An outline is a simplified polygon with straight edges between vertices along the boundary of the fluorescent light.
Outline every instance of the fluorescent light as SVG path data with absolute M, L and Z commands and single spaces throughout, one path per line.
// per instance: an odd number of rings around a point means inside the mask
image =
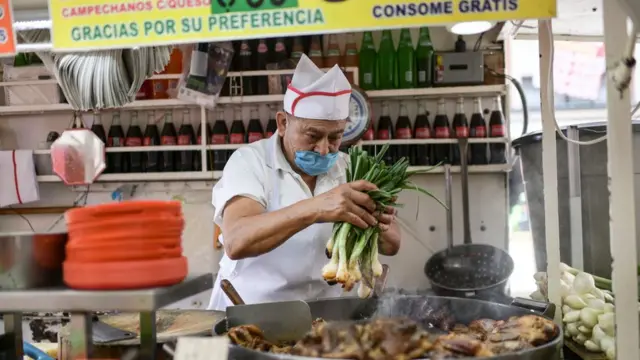
M 492 28 L 496 24 L 488 21 L 473 21 L 469 22 L 456 23 L 452 25 L 448 25 L 447 28 L 449 32 L 459 35 L 470 35 L 482 33 Z

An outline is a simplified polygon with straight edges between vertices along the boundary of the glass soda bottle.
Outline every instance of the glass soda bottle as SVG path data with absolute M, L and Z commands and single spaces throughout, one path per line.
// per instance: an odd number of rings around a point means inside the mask
M 376 138 L 379 140 L 386 140 L 388 141 L 394 138 L 392 121 L 389 113 L 389 109 L 387 103 L 383 102 L 382 106 L 381 115 L 378 121 L 378 126 L 376 134 Z M 392 165 L 395 158 L 395 154 L 394 147 L 390 146 L 383 158 L 383 159 L 387 165 Z
M 421 27 L 418 44 L 415 54 L 417 73 L 417 88 L 425 88 L 433 86 L 433 62 L 434 50 L 428 27 Z
M 264 133 L 262 125 L 259 116 L 258 109 L 255 107 L 250 110 L 250 118 L 248 126 L 246 139 L 245 143 L 250 143 L 264 139 Z
M 395 129 L 395 139 L 412 139 L 412 129 L 411 122 L 409 118 L 407 109 L 404 103 L 400 103 L 399 117 L 397 119 Z M 411 146 L 413 145 L 405 144 L 392 146 L 395 148 L 396 161 L 397 160 L 403 157 L 410 161 Z
M 148 113 L 148 117 L 143 140 L 143 146 L 159 146 L 161 142 L 160 135 L 155 119 L 155 114 L 153 111 Z M 143 153 L 144 169 L 145 172 L 159 172 L 162 161 L 162 153 L 158 151 L 151 151 Z
M 433 122 L 434 137 L 437 139 L 449 139 L 451 134 L 449 120 L 446 114 L 445 101 L 444 99 L 439 99 L 437 105 L 437 112 Z M 451 144 L 435 144 L 433 147 L 433 165 L 443 162 L 448 164 L 451 160 Z
M 329 43 L 325 54 L 324 63 L 324 67 L 332 67 L 335 65 L 341 65 L 342 60 L 340 48 L 338 43 L 336 34 L 329 34 Z
M 112 118 L 112 122 L 107 136 L 108 147 L 121 147 L 125 145 L 125 136 L 124 131 L 120 122 L 120 116 L 119 112 L 115 112 Z M 110 173 L 122 173 L 126 172 L 125 152 L 112 152 L 107 154 L 107 168 Z
M 381 90 L 396 88 L 397 60 L 395 46 L 393 42 L 392 35 L 390 30 L 384 30 L 382 33 L 382 37 L 378 51 L 377 62 L 377 82 L 378 80 L 377 88 Z
M 237 62 L 237 69 L 242 72 L 247 71 L 253 70 L 252 65 L 252 53 L 251 49 L 247 40 L 243 40 L 240 45 Z M 253 83 L 254 77 L 246 76 L 242 76 L 242 95 L 253 95 Z
M 138 122 L 138 113 L 134 111 L 131 114 L 131 119 L 129 127 L 126 134 L 125 146 L 132 147 L 138 147 L 143 145 L 143 134 Z M 139 173 L 143 172 L 143 152 L 130 152 L 125 154 L 127 155 L 129 167 L 129 172 L 134 173 Z
M 364 90 L 375 90 L 377 81 L 376 65 L 377 59 L 377 54 L 373 40 L 372 32 L 369 31 L 364 32 L 358 60 L 359 68 L 359 86 Z
M 456 103 L 456 112 L 455 112 L 452 125 L 454 138 L 469 138 L 469 127 L 467 118 L 464 109 L 464 98 L 460 97 Z M 453 150 L 452 163 L 456 165 L 461 165 L 461 156 L 467 156 L 468 160 L 468 146 L 467 149 L 467 154 L 460 154 L 460 148 L 457 144 L 453 144 Z
M 202 171 L 202 150 L 197 150 L 199 151 L 194 151 L 193 164 L 193 169 L 196 171 Z M 211 134 L 211 129 L 208 121 L 211 116 L 212 112 L 210 110 L 207 115 L 207 120 L 205 123 L 205 140 L 203 144 L 208 145 Z M 198 126 L 196 133 L 196 145 L 203 145 L 202 138 L 202 122 Z M 207 170 L 210 166 L 211 158 L 206 151 L 207 156 L 206 161 L 206 166 Z
M 409 29 L 402 29 L 397 51 L 397 68 L 398 72 L 397 77 L 398 88 L 405 89 L 416 88 L 416 68 L 413 44 L 410 31 Z
M 212 129 L 211 142 L 212 145 L 224 145 L 229 143 L 229 132 L 226 124 L 224 110 L 218 110 L 216 116 L 216 120 Z M 213 165 L 213 171 L 221 171 L 223 170 L 228 158 L 229 150 L 222 150 L 212 149 Z
M 194 145 L 196 141 L 194 129 L 191 123 L 190 114 L 189 110 L 185 109 L 182 114 L 182 118 L 180 127 L 178 131 L 177 142 L 178 145 Z M 193 171 L 194 152 L 196 151 L 188 150 L 178 152 L 175 171 Z
M 304 53 L 304 47 L 302 41 L 302 37 L 298 36 L 294 38 L 293 43 L 291 55 L 291 59 L 297 64 L 300 59 Z
M 160 138 L 160 142 L 162 146 L 175 146 L 177 143 L 177 133 L 174 126 L 171 111 L 166 111 L 164 117 L 164 123 Z M 170 172 L 174 171 L 175 167 L 175 152 L 171 151 L 164 151 L 162 155 L 162 159 L 160 171 L 166 172 Z
M 504 117 L 502 111 L 501 100 L 500 96 L 496 96 L 493 102 L 493 108 L 490 115 L 489 126 L 489 138 L 502 138 L 506 137 L 506 127 Z M 503 143 L 493 143 L 489 145 L 490 153 L 490 162 L 493 164 L 501 164 L 506 163 L 506 145 Z
M 272 109 L 270 112 L 270 116 L 267 125 L 265 135 L 268 138 L 272 136 L 277 130 L 276 111 Z
M 322 68 L 324 67 L 324 61 L 322 47 L 322 43 L 319 35 L 313 35 L 311 41 L 309 52 L 309 58 L 317 67 Z
M 355 35 L 352 33 L 348 33 L 345 46 L 345 52 L 343 60 L 343 66 L 348 67 L 358 67 L 359 63 L 358 51 L 357 50 L 357 45 L 355 41 Z M 346 74 L 348 79 L 352 84 L 354 81 L 353 76 L 353 72 L 349 71 Z
M 231 127 L 229 136 L 230 144 L 241 144 L 245 143 L 246 133 L 244 123 L 242 117 L 242 113 L 241 108 L 234 109 L 234 114 L 233 121 Z M 231 156 L 235 150 L 231 149 L 228 153 L 228 157 L 232 157 Z
M 474 100 L 474 111 L 471 117 L 469 131 L 469 138 L 487 138 L 486 125 L 483 114 L 480 97 Z M 470 157 L 470 164 L 475 165 L 482 165 L 488 163 L 487 148 L 487 143 L 475 143 L 469 145 Z
M 269 59 L 268 47 L 265 40 L 261 39 L 257 47 L 255 55 L 255 62 L 253 70 L 265 70 Z M 257 95 L 266 95 L 269 93 L 268 78 L 267 76 L 255 76 L 255 84 L 254 93 Z
M 428 117 L 428 113 L 423 103 L 421 101 L 418 105 L 418 110 L 414 125 L 414 139 L 431 139 L 431 128 Z M 413 160 L 412 164 L 418 166 L 425 166 L 430 164 L 431 153 L 430 155 L 431 148 L 429 144 L 418 144 L 413 146 Z
M 107 145 L 107 139 L 103 124 L 102 123 L 101 116 L 100 112 L 96 111 L 93 115 L 93 122 L 91 127 L 91 131 L 106 145 Z

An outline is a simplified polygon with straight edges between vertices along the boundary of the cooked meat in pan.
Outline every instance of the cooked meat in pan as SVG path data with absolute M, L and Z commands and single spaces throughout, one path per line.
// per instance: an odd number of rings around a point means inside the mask
M 549 342 L 559 335 L 558 329 L 551 320 L 535 315 L 527 315 L 504 320 L 478 319 L 466 326 L 458 324 L 447 328 L 448 334 L 434 334 L 427 331 L 417 322 L 403 318 L 379 318 L 361 322 L 334 322 L 328 323 L 321 319 L 314 320 L 311 332 L 295 344 L 273 344 L 266 341 L 260 329 L 251 325 L 237 327 L 230 329 L 228 336 L 234 344 L 254 350 L 330 359 L 377 360 L 403 360 L 429 358 L 434 360 L 446 358 L 487 357 L 529 349 Z

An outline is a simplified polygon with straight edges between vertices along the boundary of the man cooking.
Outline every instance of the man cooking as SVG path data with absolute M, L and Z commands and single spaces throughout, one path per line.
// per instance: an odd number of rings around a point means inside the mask
M 208 309 L 223 310 L 232 304 L 220 288 L 220 281 L 228 278 L 246 303 L 254 303 L 289 300 L 306 300 L 340 296 L 342 289 L 338 286 L 329 286 L 322 277 L 321 269 L 328 260 L 325 254 L 325 246 L 332 233 L 333 222 L 348 222 L 361 228 L 378 225 L 381 230 L 380 253 L 384 255 L 396 255 L 400 244 L 400 233 L 393 208 L 383 213 L 375 209 L 375 204 L 365 192 L 377 188 L 367 181 L 346 183 L 347 155 L 338 151 L 349 114 L 351 85 L 339 67 L 335 66 L 325 74 L 304 54 L 298 64 L 285 94 L 282 111 L 276 114 L 278 131 L 271 137 L 240 148 L 234 152 L 225 166 L 222 178 L 213 188 L 214 222 L 222 228 L 222 241 L 225 251 Z

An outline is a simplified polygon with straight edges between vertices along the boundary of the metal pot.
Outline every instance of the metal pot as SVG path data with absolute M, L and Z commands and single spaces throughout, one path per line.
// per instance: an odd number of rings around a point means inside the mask
M 59 286 L 63 285 L 62 267 L 65 257 L 65 247 L 67 240 L 67 233 L 38 234 L 28 233 L 9 233 L 0 235 L 0 290 L 17 289 L 28 289 Z
M 521 316 L 533 313 L 537 313 L 551 319 L 555 312 L 555 305 L 524 299 L 514 299 L 511 305 L 504 305 L 480 300 L 452 297 L 426 296 L 386 296 L 378 299 L 338 298 L 313 301 L 308 303 L 313 317 L 320 317 L 328 321 L 360 320 L 375 317 L 408 317 L 427 326 L 439 321 L 435 315 L 445 313 L 452 317 L 455 323 L 467 324 L 474 320 L 485 318 L 500 320 L 505 320 L 513 316 Z M 532 349 L 490 358 L 496 360 L 551 360 L 560 359 L 563 338 L 562 329 L 558 329 L 559 335 L 549 343 Z M 229 360 L 238 359 L 246 360 L 279 359 L 302 360 L 310 358 L 279 354 L 273 354 L 251 350 L 231 345 L 229 355 Z M 226 333 L 226 320 L 222 320 L 214 326 L 214 332 L 217 336 Z

